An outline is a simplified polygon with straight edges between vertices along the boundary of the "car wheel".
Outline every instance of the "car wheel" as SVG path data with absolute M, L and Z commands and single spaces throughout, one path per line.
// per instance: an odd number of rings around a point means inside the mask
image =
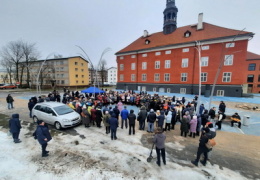
M 57 130 L 60 130 L 62 128 L 60 123 L 59 122 L 55 122 L 55 124 L 54 125 Z
M 34 123 L 37 123 L 38 119 L 35 115 L 33 118 Z

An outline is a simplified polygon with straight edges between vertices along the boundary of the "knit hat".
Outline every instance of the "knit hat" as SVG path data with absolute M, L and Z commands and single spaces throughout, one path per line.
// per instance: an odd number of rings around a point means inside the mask
M 154 112 L 154 110 L 152 109 L 150 109 L 150 112 Z

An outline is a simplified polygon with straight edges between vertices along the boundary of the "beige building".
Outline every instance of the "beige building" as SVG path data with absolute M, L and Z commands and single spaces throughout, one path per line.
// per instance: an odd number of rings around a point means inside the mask
M 89 84 L 89 80 L 88 61 L 79 56 L 74 57 L 60 58 L 43 60 L 39 60 L 31 62 L 30 63 L 29 68 L 30 76 L 29 83 L 33 86 L 37 84 L 37 78 L 39 83 L 43 86 L 64 86 L 69 87 L 84 86 L 88 86 Z M 25 68 L 24 70 L 22 83 L 25 84 L 27 83 L 27 74 Z M 40 73 L 40 68 L 42 65 L 41 71 Z
M 10 84 L 10 83 L 14 84 L 17 82 L 14 80 L 14 76 L 12 75 L 11 74 L 11 79 L 10 81 L 10 76 L 9 75 L 5 69 L 0 69 L 0 84 Z

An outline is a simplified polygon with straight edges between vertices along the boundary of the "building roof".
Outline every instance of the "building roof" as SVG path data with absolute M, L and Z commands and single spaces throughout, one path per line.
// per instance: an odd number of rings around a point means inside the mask
M 196 41 L 204 41 L 217 39 L 228 38 L 237 36 L 241 36 L 248 35 L 252 36 L 255 35 L 251 32 L 242 31 L 238 30 L 230 29 L 218 26 L 203 22 L 203 29 L 201 30 L 197 30 L 197 24 L 193 25 L 189 25 L 177 28 L 173 33 L 165 35 L 163 32 L 159 32 L 155 33 L 152 34 L 147 37 L 140 37 L 126 47 L 116 53 L 116 55 L 118 55 L 122 53 L 128 53 L 133 52 L 139 50 L 147 50 L 156 48 L 161 47 L 165 47 L 174 45 L 178 45 L 195 42 Z M 184 34 L 189 31 L 191 33 L 190 37 L 185 37 Z M 150 40 L 149 44 L 144 43 L 146 40 Z
M 260 60 L 260 55 L 253 53 L 248 51 L 247 54 L 247 60 Z
M 57 60 L 61 60 L 73 58 L 80 58 L 86 61 L 87 63 L 88 61 L 87 60 L 80 56 L 74 56 L 70 57 L 64 57 L 58 58 L 46 59 L 46 61 Z M 36 60 L 39 61 L 45 61 L 45 59 L 41 59 L 43 60 Z

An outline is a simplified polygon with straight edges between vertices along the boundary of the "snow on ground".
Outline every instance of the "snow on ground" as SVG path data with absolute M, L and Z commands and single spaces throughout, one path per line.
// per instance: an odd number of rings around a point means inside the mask
M 178 160 L 167 156 L 167 165 L 157 166 L 155 158 L 149 164 L 146 160 L 150 153 L 150 149 L 148 149 L 141 144 L 141 139 L 143 131 L 137 131 L 135 135 L 128 135 L 128 130 L 123 129 L 119 129 L 117 134 L 118 140 L 111 140 L 110 135 L 105 134 L 104 128 L 100 129 L 93 127 L 87 129 L 80 125 L 74 129 L 81 135 L 62 135 L 54 136 L 47 148 L 50 152 L 50 156 L 45 158 L 41 158 L 41 151 L 40 146 L 36 140 L 32 137 L 27 127 L 23 126 L 20 137 L 22 143 L 18 144 L 14 144 L 11 137 L 6 135 L 6 129 L 0 129 L 0 167 L 1 171 L 0 176 L 0 180 L 28 180 L 32 179 L 43 180 L 60 180 L 58 179 L 67 180 L 76 179 L 97 180 L 102 179 L 106 180 L 135 179 L 156 180 L 179 179 L 206 180 L 210 179 L 219 180 L 229 180 L 231 179 L 242 180 L 246 179 L 238 173 L 225 168 L 223 169 L 216 165 L 213 166 L 209 164 L 205 167 L 201 165 L 197 167 L 192 166 L 190 161 L 183 161 L 177 164 Z M 173 148 L 181 151 L 184 147 L 178 143 L 166 143 L 166 148 Z M 157 157 L 155 151 L 153 151 L 153 157 Z

